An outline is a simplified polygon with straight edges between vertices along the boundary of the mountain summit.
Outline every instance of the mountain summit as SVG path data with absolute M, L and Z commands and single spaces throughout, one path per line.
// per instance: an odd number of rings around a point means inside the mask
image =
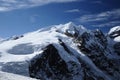
M 120 78 L 120 64 L 119 66 L 120 60 L 120 50 L 119 52 L 120 46 L 120 26 L 115 27 L 111 29 L 109 33 L 107 35 L 105 34 L 100 30 L 94 30 L 92 31 L 87 29 L 81 25 L 75 25 L 74 23 L 70 22 L 69 23 L 57 25 L 54 25 L 47 28 L 42 29 L 32 32 L 28 33 L 18 36 L 11 37 L 10 39 L 2 41 L 0 44 L 0 71 L 4 72 L 17 74 L 20 75 L 38 79 L 43 80 L 119 80 Z M 2 80 L 6 80 L 4 79 L 2 78 Z

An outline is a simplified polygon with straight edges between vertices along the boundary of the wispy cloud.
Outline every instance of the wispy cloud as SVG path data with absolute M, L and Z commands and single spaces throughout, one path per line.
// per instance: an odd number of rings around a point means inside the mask
M 116 20 L 117 21 L 112 21 L 100 24 L 92 25 L 94 27 L 103 27 L 112 26 L 110 27 L 120 25 L 120 21 Z
M 40 6 L 45 5 L 51 3 L 63 3 L 67 2 L 80 1 L 84 1 L 82 0 L 0 0 L 0 12 L 13 10 L 16 9 L 27 8 L 36 6 Z
M 73 9 L 65 11 L 66 13 L 70 13 L 79 12 L 81 11 L 78 9 Z
M 120 20 L 119 22 L 120 18 L 120 9 L 114 9 L 114 10 L 102 12 L 97 14 L 92 14 L 84 15 L 80 15 L 82 16 L 78 18 L 77 21 L 78 21 L 82 24 L 88 24 L 94 27 L 99 27 L 112 26 L 120 25 Z
M 81 16 L 78 20 L 80 21 L 78 22 L 83 22 L 81 23 L 88 22 L 92 22 L 105 21 L 109 20 L 118 19 L 120 16 L 120 9 L 114 9 L 116 10 L 108 11 L 96 14 L 90 14 Z
M 71 9 L 63 11 L 66 13 L 79 13 L 79 15 L 88 14 L 91 12 L 80 9 L 76 9 L 78 8 L 74 9 Z

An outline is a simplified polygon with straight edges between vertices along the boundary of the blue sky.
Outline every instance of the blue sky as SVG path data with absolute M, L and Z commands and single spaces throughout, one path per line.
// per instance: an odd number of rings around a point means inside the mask
M 76 24 L 80 24 L 90 29 L 94 29 L 99 28 L 105 32 L 107 32 L 111 27 L 115 26 L 120 25 L 120 0 L 0 0 L 0 37 L 4 37 L 2 38 L 9 37 L 14 35 L 18 35 L 23 34 L 27 32 L 33 31 L 41 28 L 56 24 L 60 24 L 69 22 L 70 21 L 74 22 Z

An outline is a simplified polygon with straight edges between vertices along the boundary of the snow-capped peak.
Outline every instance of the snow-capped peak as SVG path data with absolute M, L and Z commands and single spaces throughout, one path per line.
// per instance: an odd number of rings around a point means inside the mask
M 114 32 L 119 31 L 120 31 L 120 26 L 116 26 L 116 27 L 111 28 L 109 32 L 107 33 L 110 34 Z
M 76 34 L 74 33 L 82 34 L 84 32 L 88 31 L 86 28 L 81 25 L 76 25 L 72 22 L 67 22 L 69 23 L 57 25 L 57 31 L 63 33 L 68 33 L 72 35 Z
M 115 42 L 120 42 L 120 26 L 116 26 L 116 27 L 111 28 L 108 34 L 110 38 L 114 39 Z

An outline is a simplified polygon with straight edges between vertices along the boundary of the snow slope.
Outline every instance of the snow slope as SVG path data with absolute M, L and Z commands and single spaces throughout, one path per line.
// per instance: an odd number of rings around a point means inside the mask
M 37 53 L 38 55 L 38 51 L 40 54 L 41 49 L 45 47 L 47 45 L 51 43 L 56 43 L 56 44 L 58 43 L 58 39 L 61 38 L 68 44 L 72 43 L 72 42 L 71 38 L 63 34 L 67 29 L 70 32 L 75 33 L 75 32 L 74 28 L 73 30 L 74 24 L 70 22 L 64 25 L 61 24 L 59 25 L 52 26 L 52 29 L 51 27 L 47 29 L 41 29 L 37 31 L 32 32 L 22 35 L 25 37 L 22 37 L 16 40 L 12 40 L 4 41 L 4 42 L 0 44 L 0 53 L 3 53 L 1 54 L 0 54 L 2 57 L 0 58 L 0 62 L 10 62 L 21 61 L 25 61 L 25 60 L 30 58 L 36 55 Z M 85 30 L 86 32 L 86 29 L 80 26 L 78 26 L 77 29 L 82 31 L 82 34 Z M 61 33 L 56 32 L 58 31 Z
M 23 35 L 22 37 L 12 37 L 11 39 L 3 41 L 4 42 L 0 43 L 0 70 L 7 72 L 18 74 L 22 75 L 29 76 L 28 65 L 29 62 L 28 61 L 32 58 L 38 54 L 42 53 L 42 48 L 43 48 L 49 44 L 58 44 L 58 39 L 61 39 L 69 45 L 69 44 L 73 43 L 71 38 L 65 35 L 64 36 L 65 30 L 67 30 L 74 33 L 76 31 L 72 28 L 75 27 L 73 23 L 70 22 L 66 24 L 55 25 L 51 27 L 43 29 L 42 29 L 32 32 L 24 34 Z M 80 30 L 85 31 L 83 27 L 79 26 L 78 29 L 83 28 Z M 63 56 L 65 55 L 63 52 Z M 71 46 L 73 46 L 72 44 Z M 66 29 L 63 29 L 64 28 Z
M 22 76 L 15 74 L 5 72 L 1 72 L 0 70 L 0 80 L 35 80 L 37 79 L 33 79 L 29 77 Z
M 28 78 L 27 78 L 29 75 L 29 71 L 28 69 L 30 60 L 37 55 L 41 54 L 44 52 L 44 48 L 50 44 L 53 44 L 58 51 L 60 56 L 66 63 L 71 61 L 75 62 L 80 65 L 78 58 L 82 60 L 88 66 L 94 71 L 90 72 L 96 75 L 93 76 L 98 76 L 102 77 L 106 80 L 112 80 L 110 76 L 96 66 L 90 57 L 86 56 L 77 46 L 77 45 L 81 45 L 83 44 L 78 44 L 73 41 L 78 40 L 79 40 L 79 37 L 85 33 L 90 33 L 90 35 L 95 35 L 89 30 L 80 25 L 75 25 L 74 23 L 70 22 L 69 23 L 57 25 L 54 25 L 50 27 L 32 32 L 27 33 L 20 36 L 15 36 L 11 38 L 0 43 L 0 71 L 3 71 L 1 72 L 0 73 L 0 78 L 3 80 L 11 80 L 19 80 L 18 78 L 20 78 L 20 80 L 33 80 Z M 67 54 L 70 53 L 65 50 L 64 51 L 64 47 L 60 45 L 60 41 L 58 40 L 62 40 L 70 51 L 70 52 L 73 55 Z M 94 36 L 93 36 L 89 42 L 86 44 L 90 45 L 90 44 L 95 42 Z M 78 77 L 76 77 L 72 80 L 82 80 L 82 75 Z M 108 33 L 110 34 L 114 31 L 116 30 L 114 29 L 113 29 Z M 115 41 L 120 41 L 120 40 L 119 36 Z M 17 77 L 12 77 L 12 76 L 16 76 Z M 96 43 L 100 45 L 102 44 Z M 23 76 L 27 76 L 27 77 L 23 77 Z M 95 41 L 98 42 L 100 41 Z M 18 75 L 15 74 L 20 74 Z M 81 72 L 82 74 L 82 71 Z M 7 73 L 8 72 L 10 73 Z M 4 74 L 6 75 L 3 75 Z

